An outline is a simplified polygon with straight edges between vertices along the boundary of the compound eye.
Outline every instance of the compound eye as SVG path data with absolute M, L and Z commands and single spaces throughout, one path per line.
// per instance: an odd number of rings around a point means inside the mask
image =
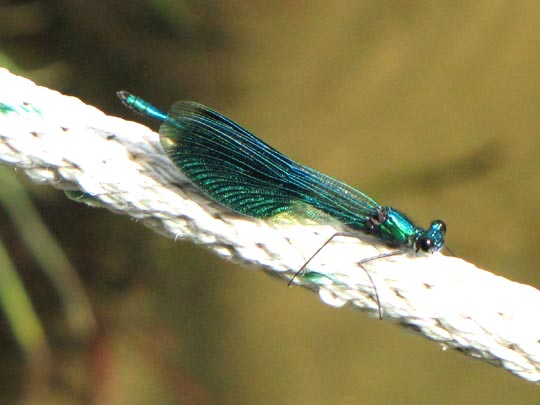
M 443 235 L 445 234 L 447 229 L 446 226 L 445 222 L 441 220 L 434 220 L 431 226 L 432 230 L 433 228 L 437 228 Z
M 431 238 L 423 238 L 419 240 L 419 248 L 424 252 L 430 252 L 433 248 L 433 242 Z

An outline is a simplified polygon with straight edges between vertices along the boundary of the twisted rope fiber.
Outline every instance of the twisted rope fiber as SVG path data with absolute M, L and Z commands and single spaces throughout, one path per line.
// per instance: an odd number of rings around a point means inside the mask
M 39 86 L 0 68 L 0 162 L 25 172 L 33 181 L 66 190 L 81 190 L 95 197 L 104 208 L 133 217 L 171 239 L 185 238 L 206 246 L 222 257 L 246 264 L 255 265 L 286 283 L 320 245 L 338 230 L 329 226 L 271 223 L 239 216 L 206 198 L 184 177 L 162 151 L 157 134 L 142 125 L 109 116 L 79 100 Z M 383 320 L 397 322 L 448 348 L 455 348 L 466 354 L 504 368 L 528 381 L 540 381 L 540 324 L 537 313 L 540 306 L 540 293 L 537 289 L 494 275 L 460 259 L 436 255 L 401 255 L 370 262 L 365 265 L 376 285 L 383 312 Z M 389 250 L 368 238 L 336 237 L 306 268 L 313 277 L 297 277 L 294 282 L 318 293 L 323 302 L 336 307 L 348 304 L 377 317 L 378 311 L 372 284 L 357 262 Z

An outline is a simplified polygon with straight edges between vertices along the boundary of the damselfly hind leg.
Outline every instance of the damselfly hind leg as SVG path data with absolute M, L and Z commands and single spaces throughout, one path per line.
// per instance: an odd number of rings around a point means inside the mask
M 341 236 L 343 234 L 338 233 L 334 233 L 328 240 L 317 249 L 301 267 L 293 276 L 289 281 L 288 284 L 289 288 L 291 286 L 296 277 L 303 273 L 308 264 L 310 263 L 315 256 L 337 236 Z
M 378 292 L 376 286 L 372 277 L 365 267 L 362 265 L 374 260 L 391 256 L 402 254 L 405 252 L 401 251 L 396 251 L 378 255 L 370 258 L 362 259 L 358 264 L 366 274 L 370 282 L 373 287 L 375 298 L 377 305 L 378 309 L 379 319 L 382 320 L 382 308 Z M 323 248 L 327 246 L 335 237 L 340 236 L 355 237 L 355 235 L 345 233 L 341 233 L 337 232 L 339 233 L 335 233 L 319 247 L 293 276 L 288 282 L 288 286 L 292 286 L 293 281 L 299 276 L 303 274 L 308 264 L 321 252 Z M 332 278 L 326 277 L 333 281 L 336 281 Z

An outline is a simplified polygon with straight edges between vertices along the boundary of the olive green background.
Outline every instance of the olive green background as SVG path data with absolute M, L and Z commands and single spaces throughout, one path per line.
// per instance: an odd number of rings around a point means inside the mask
M 0 6 L 0 64 L 43 85 L 77 97 L 111 114 L 151 123 L 129 113 L 116 101 L 115 90 L 126 89 L 165 109 L 177 99 L 195 100 L 219 110 L 296 160 L 352 184 L 384 204 L 396 206 L 424 227 L 436 217 L 448 222 L 447 243 L 456 255 L 504 277 L 535 286 L 539 284 L 540 200 L 540 2 L 534 1 L 272 1 L 62 1 L 22 2 Z M 18 176 L 28 187 L 45 223 L 57 238 L 83 280 L 99 322 L 94 335 L 74 338 L 66 329 L 60 298 L 19 240 L 6 212 L 0 218 L 0 233 L 23 278 L 45 329 L 53 356 L 48 370 L 29 386 L 25 361 L 4 319 L 0 316 L 0 401 L 12 404 L 20 397 L 43 404 L 354 404 L 413 403 L 536 404 L 540 399 L 540 388 L 503 370 L 450 351 L 385 321 L 381 322 L 351 309 L 336 310 L 321 303 L 317 296 L 268 277 L 257 271 L 233 265 L 190 243 L 165 239 L 126 217 L 74 203 L 57 190 L 37 186 Z M 482 286 L 478 285 L 478 300 L 482 301 Z

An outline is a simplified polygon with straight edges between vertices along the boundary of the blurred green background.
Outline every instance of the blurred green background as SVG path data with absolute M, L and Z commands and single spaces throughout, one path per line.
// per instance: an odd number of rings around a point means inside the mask
M 509 279 L 537 286 L 540 280 L 535 264 L 540 258 L 539 178 L 540 174 L 540 2 L 492 0 L 440 2 L 418 1 L 177 1 L 149 0 L 113 1 L 37 0 L 0 3 L 0 65 L 50 88 L 73 95 L 109 113 L 137 121 L 117 100 L 114 92 L 124 88 L 165 109 L 177 99 L 197 100 L 226 114 L 296 160 L 357 186 L 384 204 L 396 206 L 424 225 L 438 217 L 448 224 L 447 243 L 456 254 Z M 539 388 L 502 370 L 450 351 L 386 322 L 381 322 L 349 309 L 336 310 L 322 304 L 316 295 L 222 260 L 193 244 L 165 239 L 127 218 L 72 202 L 58 190 L 37 186 L 11 170 L 3 170 L 3 185 L 18 177 L 25 187 L 2 192 L 0 232 L 5 251 L 0 266 L 16 268 L 26 291 L 1 297 L 4 309 L 0 316 L 0 403 L 56 404 L 352 404 L 413 403 L 538 404 Z M 24 232 L 35 228 L 40 220 L 51 250 L 37 254 Z M 71 283 L 62 290 L 52 275 L 61 266 Z M 30 203 L 18 203 L 28 191 L 36 211 L 32 220 Z M 78 290 L 76 274 L 85 288 Z M 45 265 L 52 256 L 60 261 Z M 65 257 L 55 250 L 55 240 Z

